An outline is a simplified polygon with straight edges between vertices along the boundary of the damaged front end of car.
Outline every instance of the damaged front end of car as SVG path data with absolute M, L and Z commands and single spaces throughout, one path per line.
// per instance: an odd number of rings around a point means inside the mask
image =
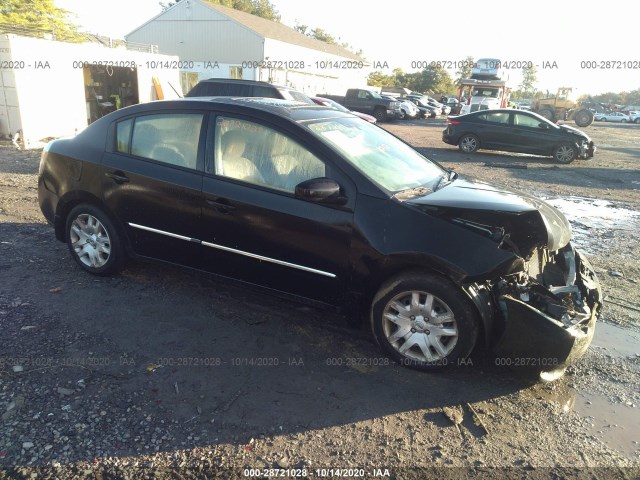
M 524 271 L 500 278 L 493 286 L 492 290 L 500 318 L 494 350 L 497 356 L 497 362 L 505 365 L 535 369 L 544 372 L 561 371 L 585 353 L 592 339 L 596 320 L 602 308 L 602 294 L 595 272 L 584 255 L 569 243 L 553 253 L 542 247 L 536 248 L 526 261 Z
M 456 252 L 456 259 L 464 257 L 466 270 L 475 272 L 459 282 L 476 306 L 483 322 L 486 341 L 496 354 L 496 364 L 519 367 L 545 372 L 561 372 L 585 352 L 592 340 L 596 320 L 602 310 L 602 294 L 596 274 L 584 255 L 571 244 L 571 227 L 565 216 L 554 207 L 529 195 L 519 194 L 476 181 L 456 180 L 453 184 L 412 202 L 423 211 L 482 237 L 465 257 L 466 252 Z M 484 240 L 489 240 L 496 247 L 492 254 Z
M 497 364 L 545 372 L 561 372 L 585 352 L 592 340 L 596 321 L 602 309 L 602 292 L 594 270 L 585 256 L 570 243 L 571 229 L 567 220 L 558 210 L 539 200 L 526 198 L 533 208 L 529 212 L 514 213 L 494 212 L 482 215 L 483 220 L 493 220 L 485 228 L 492 231 L 498 248 L 509 251 L 515 256 L 508 271 L 498 272 L 490 280 L 467 287 L 466 292 L 485 292 L 493 308 L 484 310 L 493 312 L 491 339 Z M 458 218 L 457 222 L 470 222 Z

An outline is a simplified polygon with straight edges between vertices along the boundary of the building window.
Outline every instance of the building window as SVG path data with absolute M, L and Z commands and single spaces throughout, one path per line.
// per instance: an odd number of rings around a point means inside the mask
M 230 69 L 230 78 L 233 79 L 242 79 L 243 77 L 243 71 L 242 67 L 235 66 L 231 66 Z

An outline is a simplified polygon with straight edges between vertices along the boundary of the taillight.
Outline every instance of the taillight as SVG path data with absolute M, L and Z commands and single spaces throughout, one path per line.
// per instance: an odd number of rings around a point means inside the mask
M 461 122 L 457 120 L 448 119 L 447 122 L 448 124 L 453 125 L 459 125 Z

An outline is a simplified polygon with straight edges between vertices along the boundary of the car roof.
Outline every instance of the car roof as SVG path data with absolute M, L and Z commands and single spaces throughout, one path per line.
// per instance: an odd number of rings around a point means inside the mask
M 312 104 L 297 101 L 263 97 L 224 97 L 190 97 L 181 99 L 157 101 L 136 105 L 118 110 L 123 116 L 165 110 L 192 108 L 197 106 L 210 107 L 220 106 L 227 107 L 237 107 L 271 113 L 278 116 L 288 118 L 296 122 L 326 118 L 343 117 L 352 117 L 353 115 L 341 112 L 333 108 L 322 105 Z
M 267 86 L 284 89 L 291 90 L 295 90 L 291 87 L 272 83 L 262 81 L 237 79 L 219 78 L 213 78 L 205 79 L 198 82 L 201 83 L 220 83 L 241 84 L 248 85 Z

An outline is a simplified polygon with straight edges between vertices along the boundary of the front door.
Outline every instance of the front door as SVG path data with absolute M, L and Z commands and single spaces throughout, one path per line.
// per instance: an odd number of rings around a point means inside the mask
M 252 120 L 220 116 L 210 123 L 203 190 L 203 254 L 206 267 L 217 273 L 287 293 L 335 305 L 342 303 L 349 274 L 349 256 L 356 191 L 350 180 L 331 165 L 313 154 L 292 136 L 276 128 Z M 293 188 L 305 179 L 331 177 L 339 183 L 349 199 L 346 205 L 334 206 L 308 202 L 295 197 Z

